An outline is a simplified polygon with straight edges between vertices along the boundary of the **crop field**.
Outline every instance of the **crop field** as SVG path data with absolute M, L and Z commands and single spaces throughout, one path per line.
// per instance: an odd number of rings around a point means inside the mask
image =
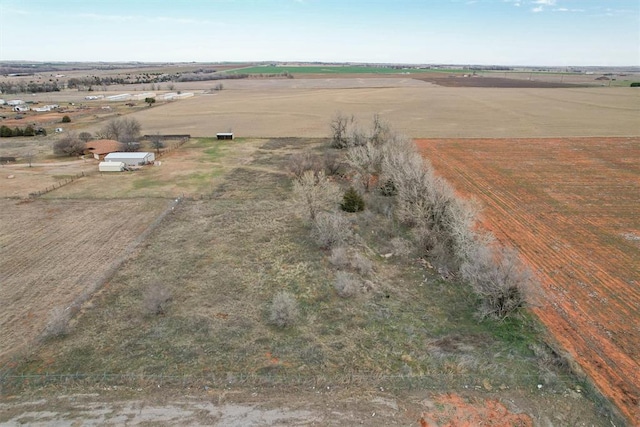
M 532 348 L 540 345 L 531 320 L 527 315 L 499 323 L 477 321 L 472 297 L 464 286 L 447 281 L 406 253 L 382 256 L 395 250 L 389 241 L 400 231 L 382 214 L 372 210 L 347 217 L 351 227 L 357 234 L 350 242 L 351 256 L 358 254 L 360 272 L 367 280 L 352 298 L 339 297 L 334 288 L 336 272 L 328 252 L 317 247 L 309 233 L 309 227 L 298 217 L 291 196 L 291 177 L 285 172 L 292 155 L 306 152 L 323 155 L 327 139 L 275 139 L 227 141 L 246 154 L 234 157 L 234 150 L 220 148 L 216 157 L 234 166 L 223 170 L 208 198 L 182 201 L 110 277 L 106 285 L 80 309 L 68 335 L 48 340 L 19 364 L 11 365 L 17 374 L 87 375 L 102 378 L 110 385 L 129 375 L 149 382 L 156 391 L 155 379 L 182 380 L 194 391 L 220 386 L 251 390 L 272 378 L 288 390 L 295 384 L 303 390 L 333 390 L 340 385 L 365 394 L 384 391 L 387 396 L 403 396 L 403 390 L 420 394 L 456 392 L 466 395 L 474 404 L 467 404 L 467 398 L 441 397 L 443 407 L 473 408 L 497 414 L 523 411 L 521 404 L 507 403 L 515 396 L 522 396 L 527 413 L 518 416 L 530 423 L 545 418 L 580 424 L 604 419 L 595 413 L 594 402 L 576 396 L 577 381 L 558 366 L 542 366 Z M 149 194 L 137 193 L 135 199 L 96 200 L 93 222 L 114 217 L 133 222 L 141 215 L 129 203 L 165 203 L 148 187 Z M 269 324 L 269 305 L 274 295 L 284 289 L 296 296 L 300 312 L 295 326 L 282 329 Z M 14 211 L 23 206 L 34 206 L 34 212 L 46 212 L 43 206 L 64 206 L 80 212 L 93 205 L 90 199 L 67 200 L 63 190 L 92 183 L 85 178 L 51 193 L 61 198 L 11 206 L 10 219 L 18 215 Z M 145 310 L 146 295 L 161 286 L 171 294 L 165 309 L 158 315 Z M 84 236 L 74 249 L 60 248 L 59 253 L 93 253 L 106 237 Z M 198 151 L 206 158 L 206 141 L 184 146 L 172 153 Z M 445 417 L 436 407 L 428 407 L 429 416 Z M 543 380 L 546 393 L 539 393 L 537 386 Z M 74 224 L 88 222 L 80 213 Z M 55 230 L 57 235 L 72 234 L 71 230 Z M 145 218 L 155 218 L 158 214 L 150 209 Z M 498 399 L 508 406 L 496 406 L 492 399 Z M 113 182 L 114 187 L 127 188 L 127 184 Z M 100 236 L 110 235 L 112 229 L 102 230 Z M 38 265 L 34 271 L 47 271 L 47 267 Z M 115 206 L 128 213 L 114 213 Z M 39 222 L 25 216 L 24 222 Z M 80 275 L 67 273 L 77 281 Z M 407 421 L 414 423 L 419 413 Z
M 637 118 L 640 114 L 640 103 L 634 88 L 535 89 L 455 88 L 440 87 L 406 78 L 402 79 L 374 79 L 376 85 L 367 87 L 368 79 L 350 79 L 353 88 L 345 87 L 345 79 L 312 80 L 307 86 L 296 79 L 240 81 L 225 82 L 225 89 L 214 94 L 205 94 L 179 101 L 141 110 L 132 115 L 142 123 L 144 133 L 188 133 L 195 136 L 207 136 L 218 132 L 233 131 L 237 136 L 252 137 L 326 137 L 329 132 L 328 122 L 339 111 L 354 115 L 362 122 L 368 122 L 375 113 L 411 137 L 550 137 L 573 136 L 627 136 L 639 134 Z M 341 81 L 342 87 L 331 87 L 336 80 Z
M 0 299 L 2 307 L 0 314 L 0 363 L 5 363 L 8 356 L 28 351 L 45 327 L 53 310 L 66 310 L 84 294 L 88 296 L 98 286 L 102 276 L 112 267 L 114 262 L 131 248 L 135 241 L 168 205 L 167 200 L 157 199 L 102 201 L 77 201 L 53 200 L 19 201 L 0 198 Z
M 225 72 L 229 74 L 280 74 L 284 73 L 295 74 L 324 74 L 328 75 L 361 74 L 399 74 L 406 73 L 410 71 L 415 73 L 432 72 L 436 72 L 440 73 L 447 72 L 464 72 L 460 69 L 419 70 L 404 68 L 378 67 L 374 66 L 340 65 L 321 65 L 315 66 L 279 65 L 277 66 L 265 65 L 263 66 L 253 66 L 228 70 Z
M 640 138 L 618 138 L 508 139 L 503 140 L 485 139 L 419 140 L 418 144 L 437 170 L 463 192 L 478 197 L 485 207 L 484 223 L 502 241 L 517 248 L 538 273 L 543 285 L 544 296 L 533 309 L 557 341 L 612 400 L 632 419 L 640 419 L 640 365 L 637 358 L 640 349 Z

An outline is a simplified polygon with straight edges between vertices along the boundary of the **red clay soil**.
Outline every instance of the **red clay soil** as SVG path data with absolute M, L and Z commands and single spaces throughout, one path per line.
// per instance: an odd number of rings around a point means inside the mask
M 423 413 L 419 421 L 421 427 L 474 427 L 478 426 L 501 427 L 533 427 L 533 421 L 527 414 L 516 414 L 509 412 L 505 406 L 499 402 L 494 400 L 479 401 L 474 403 L 470 402 L 455 394 L 448 394 L 437 397 L 435 400 L 436 405 L 433 410 Z
M 484 206 L 483 224 L 503 243 L 515 247 L 538 274 L 542 288 L 533 310 L 552 334 L 557 342 L 625 416 L 635 423 L 640 419 L 640 137 L 624 138 L 500 139 L 434 139 L 417 141 L 419 149 L 431 162 L 437 172 L 449 180 L 460 192 L 477 197 Z

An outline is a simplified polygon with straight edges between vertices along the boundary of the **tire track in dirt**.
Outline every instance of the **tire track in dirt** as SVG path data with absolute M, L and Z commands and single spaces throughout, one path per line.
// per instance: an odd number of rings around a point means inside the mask
M 640 159 L 640 138 L 569 138 L 550 140 L 430 140 L 417 142 L 422 151 L 432 162 L 437 171 L 452 181 L 461 192 L 478 196 L 487 208 L 483 222 L 501 241 L 516 247 L 537 272 L 543 287 L 538 306 L 533 309 L 559 343 L 595 382 L 602 391 L 630 418 L 639 417 L 638 400 L 640 396 L 640 366 L 634 357 L 640 353 L 640 331 L 634 326 L 640 319 L 639 251 L 637 247 L 618 243 L 612 223 L 637 231 L 640 225 L 633 213 L 640 205 L 640 175 L 637 164 Z M 615 158 L 625 158 L 625 162 L 610 162 Z

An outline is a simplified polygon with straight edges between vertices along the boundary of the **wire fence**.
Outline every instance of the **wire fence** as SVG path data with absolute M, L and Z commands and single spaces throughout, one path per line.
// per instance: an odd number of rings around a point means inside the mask
M 33 198 L 41 196 L 61 187 L 69 184 L 83 177 L 90 175 L 90 173 L 83 171 L 71 177 L 69 177 L 57 182 L 51 186 L 46 187 L 45 189 L 29 193 L 29 197 Z
M 522 381 L 496 382 L 494 378 L 491 382 L 476 375 L 444 374 L 422 375 L 399 375 L 358 373 L 318 375 L 273 373 L 269 374 L 227 372 L 223 373 L 202 375 L 175 375 L 131 373 L 123 374 L 100 373 L 96 374 L 77 373 L 73 374 L 54 374 L 50 373 L 38 374 L 8 375 L 0 376 L 0 394 L 14 393 L 25 389 L 52 386 L 65 388 L 94 386 L 107 387 L 119 386 L 142 387 L 189 387 L 212 388 L 250 388 L 254 387 L 269 388 L 291 387 L 329 390 L 337 388 L 373 388 L 391 391 L 431 390 L 443 392 L 455 390 L 482 390 L 486 392 L 499 391 L 526 387 Z

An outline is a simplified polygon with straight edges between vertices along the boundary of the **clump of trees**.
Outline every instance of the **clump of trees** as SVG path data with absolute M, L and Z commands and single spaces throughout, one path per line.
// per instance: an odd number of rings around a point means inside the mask
M 330 143 L 331 147 L 342 150 L 349 166 L 346 177 L 350 184 L 372 198 L 381 197 L 392 202 L 384 204 L 388 214 L 402 227 L 409 232 L 419 254 L 428 260 L 444 277 L 459 279 L 469 284 L 479 299 L 479 317 L 502 319 L 510 315 L 526 304 L 531 290 L 535 284 L 534 274 L 520 259 L 515 251 L 500 246 L 490 234 L 481 231 L 477 225 L 479 206 L 476 201 L 461 198 L 444 178 L 437 176 L 429 161 L 422 157 L 411 140 L 396 133 L 378 116 L 374 116 L 371 126 L 363 128 L 354 117 L 338 113 L 330 123 L 331 134 Z M 348 191 L 350 201 L 358 193 L 354 187 Z
M 138 139 L 139 139 L 141 131 L 141 125 L 135 118 L 119 118 L 109 121 L 100 131 L 96 132 L 95 137 L 99 139 L 111 139 L 121 142 L 123 151 L 136 151 L 139 147 Z
M 74 132 L 69 132 L 54 142 L 53 147 L 53 151 L 55 155 L 62 156 L 78 156 L 84 153 L 85 146 L 85 142 Z
M 36 135 L 36 130 L 33 126 L 29 125 L 24 128 L 15 127 L 14 130 L 7 126 L 3 125 L 0 128 L 0 137 L 14 137 L 27 136 L 27 137 Z M 43 129 L 40 133 L 44 133 L 46 136 L 46 133 Z

